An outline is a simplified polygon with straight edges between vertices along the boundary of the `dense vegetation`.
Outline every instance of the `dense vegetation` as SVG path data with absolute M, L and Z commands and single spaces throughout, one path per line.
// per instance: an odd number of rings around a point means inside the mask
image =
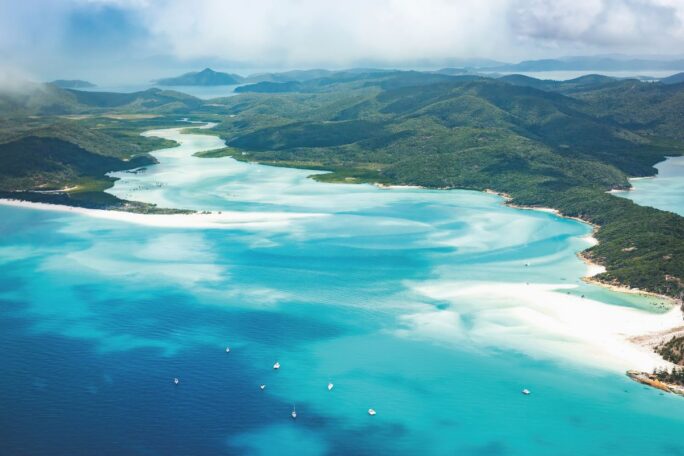
M 662 382 L 683 386 L 684 386 L 684 368 L 673 367 L 672 369 L 658 369 L 653 371 L 653 376 Z
M 27 117 L 0 118 L 0 197 L 96 208 L 123 209 L 148 212 L 161 210 L 149 205 L 121 200 L 105 192 L 116 179 L 106 176 L 108 172 L 125 170 L 151 164 L 157 162 L 147 153 L 152 150 L 174 146 L 174 142 L 161 139 L 141 136 L 140 132 L 156 127 L 171 127 L 179 124 L 159 117 L 97 116 L 92 115 L 74 118 L 33 116 Z
M 656 350 L 663 358 L 676 364 L 684 365 L 684 338 L 673 336 L 671 339 L 657 346 Z M 680 379 L 683 381 L 679 384 L 684 384 L 684 376 Z M 684 374 L 684 369 L 680 372 Z

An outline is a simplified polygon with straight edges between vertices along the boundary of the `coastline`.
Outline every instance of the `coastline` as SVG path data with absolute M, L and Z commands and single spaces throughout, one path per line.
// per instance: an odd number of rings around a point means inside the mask
M 669 302 L 673 305 L 684 304 L 669 296 L 629 287 L 625 285 L 615 284 L 599 280 L 593 277 L 607 270 L 605 266 L 587 257 L 583 251 L 579 251 L 576 255 L 590 268 L 590 272 L 582 278 L 585 282 L 602 286 L 613 291 L 628 293 L 660 298 Z M 518 205 L 510 202 L 512 198 L 510 195 L 486 189 L 485 193 L 497 195 L 502 197 L 506 200 L 505 204 L 510 207 L 523 210 L 531 210 L 550 213 L 562 218 L 574 220 L 592 227 L 592 233 L 584 238 L 592 247 L 599 244 L 598 240 L 594 235 L 601 227 L 578 217 L 568 216 L 563 214 L 557 209 L 547 207 L 527 206 Z
M 635 370 L 627 370 L 626 375 L 632 380 L 637 382 L 663 391 L 681 396 L 684 396 L 684 386 L 661 381 L 654 374 Z
M 584 254 L 585 250 L 576 253 L 577 257 L 587 265 L 587 274 L 581 278 L 585 282 L 593 285 L 600 286 L 614 292 L 633 294 L 661 299 L 670 305 L 671 309 L 662 316 L 663 323 L 666 323 L 664 328 L 638 335 L 625 335 L 625 341 L 630 344 L 647 350 L 662 361 L 661 365 L 652 367 L 671 367 L 675 365 L 666 360 L 655 351 L 655 347 L 673 336 L 684 336 L 684 303 L 672 297 L 627 286 L 603 281 L 595 277 L 606 271 L 605 266 L 594 261 Z M 497 195 L 505 199 L 505 204 L 510 207 L 525 210 L 532 210 L 550 213 L 563 218 L 575 220 L 588 225 L 592 226 L 592 233 L 584 238 L 592 247 L 600 243 L 594 235 L 601 227 L 578 217 L 566 216 L 556 209 L 545 207 L 524 206 L 511 203 L 512 197 L 507 194 L 486 189 L 486 193 Z M 642 377 L 648 379 L 648 373 L 634 370 L 628 370 L 627 375 L 634 380 L 651 386 L 658 387 L 646 381 L 642 381 Z M 684 390 L 674 385 L 667 384 L 665 390 L 679 394 L 683 394 Z M 680 314 L 680 319 L 669 322 L 670 314 Z M 635 179 L 647 179 L 655 176 L 649 176 Z M 630 376 L 630 372 L 640 374 Z
M 90 217 L 162 228 L 220 229 L 259 228 L 284 228 L 290 225 L 294 220 L 308 218 L 323 217 L 327 214 L 317 213 L 260 212 L 219 211 L 207 212 L 209 211 L 180 214 L 148 214 L 115 210 L 97 209 L 89 209 L 80 207 L 6 199 L 0 199 L 0 206 L 4 206 L 84 215 Z
M 503 294 L 517 293 L 538 312 L 556 312 L 560 320 L 568 324 L 565 330 L 575 330 L 578 337 L 586 341 L 589 347 L 593 346 L 613 355 L 615 362 L 622 361 L 621 367 L 633 363 L 632 368 L 647 368 L 670 364 L 653 351 L 651 343 L 664 334 L 670 334 L 678 327 L 672 326 L 676 319 L 674 308 L 662 315 L 652 314 L 646 315 L 640 311 L 619 314 L 621 326 L 614 322 L 609 333 L 598 328 L 594 332 L 591 326 L 586 328 L 574 323 L 589 315 L 608 315 L 611 309 L 608 305 L 592 308 L 593 303 L 588 300 L 570 300 L 564 310 L 555 305 L 551 308 L 544 309 L 544 302 L 557 298 L 557 293 L 544 289 L 513 285 L 500 289 Z M 252 228 L 286 229 L 295 219 L 324 216 L 326 214 L 306 213 L 239 212 L 200 212 L 189 214 L 144 214 L 115 210 L 93 209 L 5 199 L 0 199 L 0 205 L 74 213 L 92 217 L 163 228 L 227 229 Z M 585 257 L 581 251 L 576 254 L 587 266 L 587 273 L 581 280 L 619 292 L 634 293 L 659 297 L 670 302 L 671 298 L 653 293 L 643 292 L 626 287 L 604 283 L 593 277 L 605 271 L 605 267 Z M 558 217 L 574 220 L 591 226 L 593 233 L 582 238 L 591 245 L 597 245 L 598 241 L 593 235 L 600 227 L 577 217 L 565 216 L 559 210 L 547 207 L 524 206 L 511 203 L 512 197 L 507 194 L 487 189 L 483 192 L 503 197 L 506 205 L 514 209 L 539 211 L 552 214 Z M 420 186 L 376 184 L 375 187 L 381 189 L 424 189 Z M 146 131 L 142 135 L 155 135 L 163 129 Z M 210 123 L 198 128 L 206 129 L 214 126 Z M 640 333 L 649 329 L 653 332 L 646 334 Z M 648 324 L 642 321 L 643 316 L 648 319 Z M 562 302 L 570 298 L 561 297 Z

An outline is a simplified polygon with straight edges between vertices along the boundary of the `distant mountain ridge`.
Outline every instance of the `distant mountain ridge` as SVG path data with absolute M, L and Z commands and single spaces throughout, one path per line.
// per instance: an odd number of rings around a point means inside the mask
M 684 59 L 666 60 L 636 59 L 622 59 L 611 57 L 574 57 L 562 59 L 547 59 L 523 61 L 515 64 L 509 64 L 487 68 L 487 70 L 494 71 L 513 71 L 517 72 L 544 71 L 637 71 L 660 70 L 684 70 Z
M 684 72 L 680 72 L 680 73 L 675 74 L 668 77 L 662 78 L 660 80 L 661 83 L 668 84 L 675 84 L 684 83 Z
M 23 91 L 16 93 L 0 93 L 0 118 L 28 115 L 60 115 L 94 113 L 105 111 L 121 111 L 143 113 L 152 110 L 165 113 L 180 112 L 201 106 L 202 102 L 198 99 L 189 95 L 171 90 L 163 90 L 155 88 L 129 93 L 86 91 L 71 89 L 63 89 L 51 84 L 27 83 Z
M 206 67 L 203 71 L 186 73 L 180 76 L 168 78 L 163 78 L 156 81 L 156 84 L 168 86 L 209 86 L 232 85 L 242 83 L 243 79 L 240 75 L 218 72 Z
M 76 79 L 77 80 L 67 80 L 59 79 L 49 82 L 54 86 L 65 89 L 76 89 L 91 88 L 96 87 L 96 85 L 88 81 Z

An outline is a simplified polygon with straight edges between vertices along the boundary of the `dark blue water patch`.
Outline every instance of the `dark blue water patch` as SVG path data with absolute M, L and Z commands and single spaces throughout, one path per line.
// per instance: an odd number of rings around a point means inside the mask
M 294 425 L 325 435 L 335 454 L 364 454 L 364 448 L 393 448 L 400 449 L 407 430 L 402 424 L 371 424 L 363 428 L 345 428 L 335 418 L 318 415 L 310 410 L 305 403 L 297 404 L 301 414 L 295 425 L 289 417 L 290 405 L 258 389 L 258 384 L 268 375 L 270 388 L 277 385 L 277 374 L 250 366 L 248 349 L 239 349 L 229 355 L 222 351 L 199 346 L 181 351 L 171 356 L 163 356 L 155 349 L 140 349 L 102 353 L 94 343 L 52 335 L 31 333 L 29 320 L 2 318 L 0 322 L 0 354 L 4 373 L 0 378 L 0 454 L 42 456 L 55 456 L 81 454 L 114 455 L 201 455 L 236 454 L 240 449 L 227 444 L 232 438 L 266 426 L 279 424 Z M 180 379 L 180 385 L 173 385 L 174 376 Z
M 254 343 L 265 345 L 295 347 L 299 345 L 344 335 L 354 330 L 351 325 L 346 327 L 338 323 L 332 323 L 331 315 L 293 312 L 278 312 L 268 309 L 260 310 L 228 305 L 219 306 L 214 303 L 203 303 L 201 297 L 173 290 L 167 291 L 152 289 L 141 295 L 127 290 L 112 290 L 102 285 L 89 284 L 72 287 L 76 295 L 92 311 L 82 317 L 82 321 L 112 337 L 137 337 L 148 340 L 153 339 L 180 347 L 185 347 L 207 335 L 238 343 Z M 300 303 L 280 303 L 280 309 L 290 306 L 297 308 Z
M 151 454 L 210 455 L 231 453 L 226 446 L 226 436 L 237 435 L 265 425 L 288 422 L 290 406 L 259 390 L 260 374 L 234 356 L 198 348 L 184 351 L 172 357 L 161 357 L 156 350 L 136 350 L 114 353 L 98 353 L 92 344 L 51 335 L 28 335 L 25 321 L 1 319 L 0 351 L 4 372 L 0 379 L 0 455 L 94 455 Z M 334 420 L 324 420 L 309 412 L 298 422 L 312 428 L 335 425 Z M 174 376 L 180 379 L 180 385 L 173 384 Z

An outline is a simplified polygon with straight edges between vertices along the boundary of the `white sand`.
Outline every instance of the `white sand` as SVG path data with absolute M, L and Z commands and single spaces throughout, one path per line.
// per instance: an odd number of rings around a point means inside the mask
M 250 212 L 228 211 L 205 213 L 179 214 L 144 214 L 112 210 L 90 209 L 59 205 L 4 199 L 0 199 L 0 205 L 28 208 L 32 209 L 65 212 L 83 215 L 96 218 L 105 219 L 155 227 L 172 228 L 232 229 L 241 228 L 283 228 L 289 226 L 293 220 L 327 216 L 326 214 L 316 213 L 264 212 Z
M 451 307 L 444 310 L 415 313 L 404 317 L 406 328 L 401 331 L 407 335 L 432 338 L 461 345 L 466 340 L 468 345 L 485 348 L 508 347 L 540 359 L 561 360 L 592 367 L 620 371 L 635 369 L 650 371 L 655 367 L 668 365 L 642 341 L 643 335 L 666 332 L 683 325 L 681 310 L 676 306 L 663 315 L 637 309 L 614 305 L 566 294 L 565 290 L 575 287 L 567 284 L 524 284 L 514 283 L 434 281 L 414 284 L 414 291 L 429 298 L 453 303 Z
M 401 190 L 412 189 L 410 190 L 417 189 L 425 189 L 425 187 L 423 187 L 415 185 L 391 185 L 379 183 L 374 183 L 373 185 L 378 188 L 380 189 L 389 190 Z
M 605 272 L 606 272 L 606 268 L 604 266 L 592 263 L 587 262 L 587 272 L 585 276 L 589 278 Z

